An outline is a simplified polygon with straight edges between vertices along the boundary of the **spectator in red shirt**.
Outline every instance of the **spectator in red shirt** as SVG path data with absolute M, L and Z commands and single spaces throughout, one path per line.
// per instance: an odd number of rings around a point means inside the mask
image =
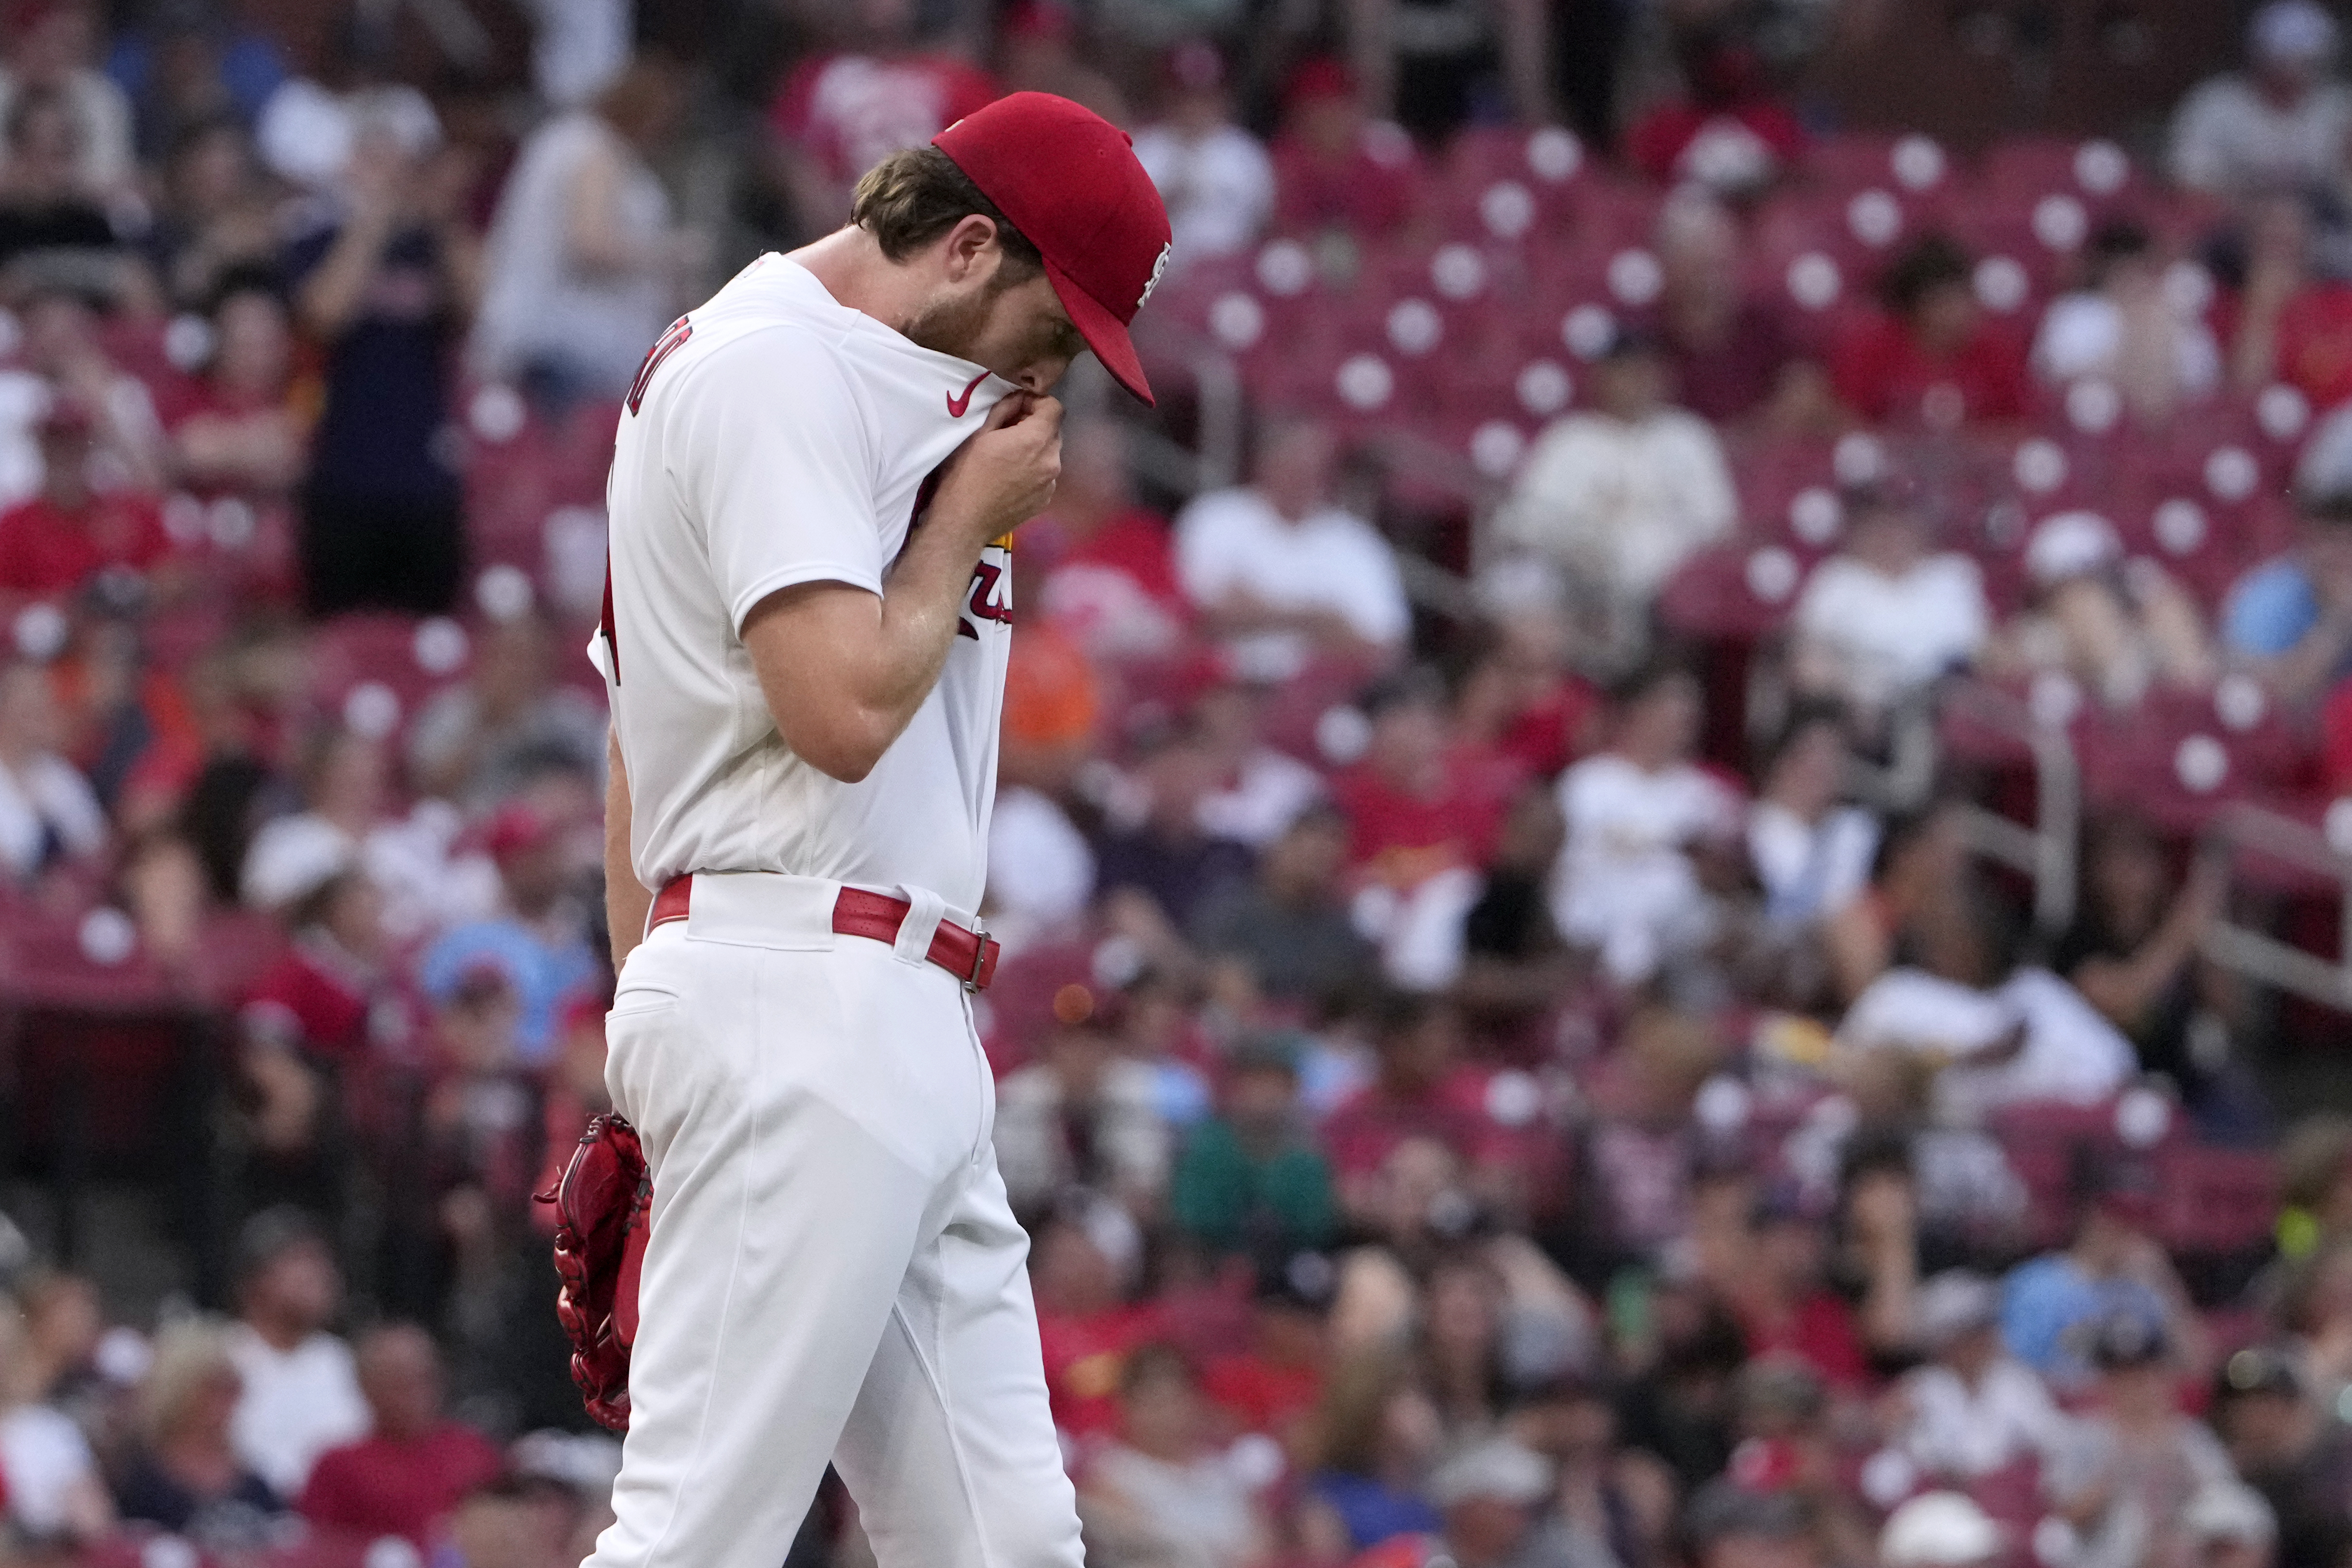
M 224 280 L 211 312 L 214 350 L 205 374 L 170 430 L 173 460 L 182 482 L 202 493 L 275 498 L 292 493 L 307 467 L 306 428 L 289 403 L 294 341 L 289 310 L 270 273 L 252 268 L 233 273 Z
M 1021 536 L 1022 571 L 1040 573 L 1038 600 L 1044 616 L 1097 663 L 1118 665 L 1167 661 L 1179 655 L 1194 616 L 1178 576 L 1167 519 L 1135 503 L 1124 425 L 1108 419 L 1071 420 L 1065 431 L 1061 470 L 1051 510 L 1024 527 Z
M 1885 311 L 1856 325 L 1832 353 L 1832 380 L 1842 401 L 1872 423 L 1922 423 L 1934 431 L 2021 420 L 2033 409 L 2025 349 L 2014 336 L 1985 317 L 1975 296 L 1970 258 L 1954 241 L 1938 234 L 1923 237 L 1892 265 L 1879 284 Z
M 1808 1211 L 1793 1190 L 1776 1188 L 1755 1200 L 1748 1216 L 1730 1216 L 1734 1228 L 1719 1248 L 1702 1247 L 1702 1269 L 1739 1323 L 1753 1358 L 1786 1357 L 1807 1365 L 1834 1390 L 1858 1390 L 1869 1377 L 1868 1359 L 1853 1310 L 1822 1283 L 1827 1261 L 1824 1227 L 1820 1215 Z M 1735 1191 L 1747 1185 L 1732 1177 L 1727 1185 Z
M 1452 1006 L 1434 996 L 1398 994 L 1383 1002 L 1375 1024 L 1378 1077 L 1335 1110 L 1323 1128 L 1323 1142 L 1339 1183 L 1343 1211 L 1361 1223 L 1375 1223 L 1382 1211 L 1381 1170 L 1392 1151 L 1411 1138 L 1433 1139 L 1467 1166 L 1486 1163 L 1499 1141 L 1486 1114 L 1483 1076 L 1459 1060 L 1461 1027 Z
M 1409 135 L 1398 125 L 1367 119 L 1352 73 L 1336 60 L 1317 58 L 1299 67 L 1286 91 L 1282 125 L 1271 149 L 1276 172 L 1277 227 L 1302 236 L 1335 229 L 1366 241 L 1385 238 L 1407 227 L 1418 211 L 1422 177 L 1420 157 Z
M 446 1417 L 443 1409 L 443 1372 L 437 1350 L 425 1331 L 411 1324 L 392 1324 L 372 1331 L 357 1350 L 358 1376 L 374 1422 L 368 1436 L 321 1455 L 298 1501 L 299 1511 L 320 1534 L 369 1541 L 390 1535 L 403 1537 L 423 1552 L 432 1552 L 449 1517 L 470 1490 L 497 1478 L 504 1468 L 499 1451 L 474 1429 Z
M 1125 1302 L 1118 1250 L 1131 1263 L 1141 1242 L 1131 1220 L 1108 1202 L 1074 1201 L 1034 1228 L 1030 1269 L 1037 1312 L 1044 1370 L 1056 1426 L 1074 1437 L 1106 1432 L 1118 1423 L 1117 1394 L 1126 1354 L 1165 1332 L 1165 1314 L 1157 1301 Z
M 999 96 L 998 86 L 984 70 L 948 52 L 925 47 L 918 41 L 912 0 L 862 0 L 856 5 L 809 8 L 810 18 L 835 16 L 834 47 L 812 51 L 786 76 L 769 110 L 770 127 L 776 139 L 785 189 L 806 235 L 823 234 L 848 220 L 853 185 L 866 171 L 893 153 L 926 144 L 940 131 Z
M 1332 780 L 1333 798 L 1352 824 L 1350 862 L 1361 878 L 1401 890 L 1410 890 L 1442 870 L 1482 864 L 1490 858 L 1505 811 L 1524 777 L 1524 768 L 1496 752 L 1451 744 L 1444 687 L 1433 671 L 1408 671 L 1377 685 L 1363 701 L 1372 731 L 1364 759 Z
M 1743 239 L 1737 220 L 1724 205 L 1700 192 L 1677 193 L 1662 209 L 1654 241 L 1663 277 L 1662 291 L 1650 323 L 1674 372 L 1676 404 L 1718 425 L 1750 418 L 1780 430 L 1809 431 L 1834 424 L 1836 410 L 1822 367 L 1801 348 L 1783 311 L 1748 292 L 1744 274 Z
M 1726 195 L 1749 195 L 1762 190 L 1803 154 L 1806 138 L 1792 110 L 1774 95 L 1763 61 L 1753 47 L 1724 31 L 1709 27 L 1692 36 L 1679 50 L 1688 96 L 1661 103 L 1639 118 L 1627 135 L 1630 160 L 1647 177 L 1661 184 L 1692 181 Z
M 1330 1354 L 1328 1315 L 1337 1280 L 1336 1270 L 1324 1254 L 1309 1251 L 1263 1260 L 1257 1271 L 1251 1341 L 1246 1348 L 1213 1355 L 1203 1367 L 1202 1390 L 1240 1431 L 1267 1434 L 1288 1444 L 1306 1437 L 1305 1423 L 1322 1398 Z
M 178 584 L 172 542 L 163 527 L 160 507 L 152 494 L 135 490 L 97 491 L 88 472 L 97 423 L 91 411 L 78 398 L 60 396 L 37 427 L 45 476 L 40 494 L 0 514 L 0 588 L 47 598 L 76 595 L 110 574 L 121 574 L 125 595 L 166 597 Z

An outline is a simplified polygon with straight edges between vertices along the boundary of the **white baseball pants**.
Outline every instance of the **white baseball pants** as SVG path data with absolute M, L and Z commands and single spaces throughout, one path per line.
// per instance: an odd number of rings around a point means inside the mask
M 1048 1408 L 1022 1232 L 1011 1214 L 992 1153 L 993 1087 L 958 979 L 921 960 L 940 911 L 937 898 L 919 893 L 897 946 L 831 932 L 832 882 L 763 874 L 698 875 L 688 919 L 656 928 L 626 962 L 610 1018 L 607 1081 L 615 1106 L 641 1132 L 654 1195 L 630 1384 L 633 1415 L 612 1502 L 616 1520 L 601 1536 L 587 1568 L 779 1568 L 830 1460 L 845 1479 L 882 1568 L 1081 1568 L 1076 1510 Z

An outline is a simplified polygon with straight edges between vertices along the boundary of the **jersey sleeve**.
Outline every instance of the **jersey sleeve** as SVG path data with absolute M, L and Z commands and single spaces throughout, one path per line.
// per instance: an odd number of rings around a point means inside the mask
M 701 365 L 682 418 L 683 450 L 672 459 L 673 475 L 693 511 L 704 521 L 710 574 L 738 633 L 753 607 L 781 589 L 812 582 L 839 582 L 879 595 L 886 563 L 873 502 L 872 457 L 858 403 L 839 364 L 824 351 L 778 356 L 754 336 Z

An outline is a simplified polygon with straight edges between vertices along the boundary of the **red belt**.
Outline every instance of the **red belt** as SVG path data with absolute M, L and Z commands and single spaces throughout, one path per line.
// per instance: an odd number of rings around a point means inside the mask
M 969 991 L 982 991 L 991 984 L 998 960 L 1001 944 L 987 936 L 942 921 L 938 925 L 926 956 L 929 962 L 954 974 Z M 880 894 L 845 887 L 838 892 L 832 917 L 833 932 L 894 944 L 911 906 L 906 901 Z M 690 874 L 675 879 L 662 889 L 654 901 L 647 930 L 688 917 L 693 878 Z

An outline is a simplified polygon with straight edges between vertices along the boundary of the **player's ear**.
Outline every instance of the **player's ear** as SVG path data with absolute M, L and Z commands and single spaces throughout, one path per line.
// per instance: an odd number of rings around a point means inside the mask
M 983 265 L 982 258 L 997 241 L 997 225 L 991 218 L 976 213 L 967 215 L 957 222 L 945 237 L 945 270 L 950 282 L 962 282 L 971 276 L 975 268 Z

